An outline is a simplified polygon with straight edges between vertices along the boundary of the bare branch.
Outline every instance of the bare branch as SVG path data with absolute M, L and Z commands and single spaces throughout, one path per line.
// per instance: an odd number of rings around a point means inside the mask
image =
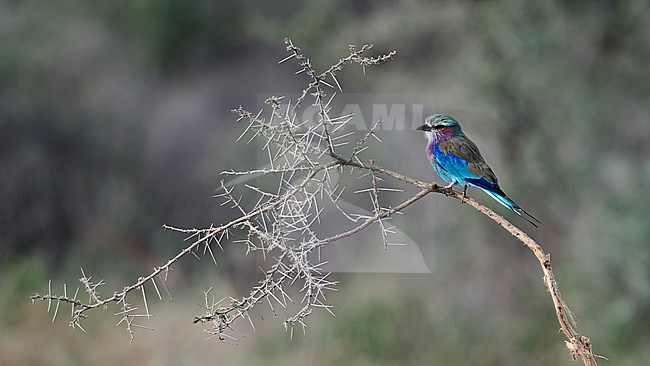
M 248 142 L 258 141 L 268 160 L 260 168 L 249 170 L 228 170 L 221 173 L 233 179 L 228 182 L 222 181 L 216 198 L 226 207 L 237 212 L 238 217 L 230 222 L 205 228 L 178 228 L 168 225 L 162 227 L 185 234 L 188 244 L 173 257 L 110 296 L 103 297 L 99 290 L 105 285 L 103 280 L 95 281 L 82 270 L 81 284 L 70 298 L 66 284 L 63 288 L 63 295 L 53 295 L 51 280 L 46 295 L 34 294 L 30 299 L 46 301 L 50 312 L 54 301 L 53 320 L 57 317 L 60 303 L 71 304 L 70 327 L 82 329 L 81 322 L 91 310 L 113 306 L 117 307 L 118 324 L 126 328 L 130 341 L 134 340 L 134 329 L 151 329 L 135 322 L 152 317 L 146 292 L 149 283 L 161 300 L 160 283 L 171 300 L 166 282 L 173 265 L 187 254 L 209 256 L 216 266 L 217 260 L 213 247 L 217 246 L 223 251 L 225 244 L 244 245 L 247 254 L 259 252 L 265 260 L 260 281 L 246 296 L 225 298 L 217 302 L 210 296 L 211 288 L 203 293 L 204 313 L 194 317 L 194 322 L 207 325 L 206 334 L 225 342 L 236 342 L 240 336 L 234 329 L 234 323 L 242 318 L 255 330 L 251 312 L 267 305 L 276 315 L 276 307 L 286 309 L 298 308 L 296 312 L 286 317 L 283 324 L 292 337 L 295 327 L 305 335 L 307 326 L 306 319 L 316 309 L 322 309 L 334 315 L 331 305 L 327 305 L 327 292 L 336 290 L 337 282 L 330 279 L 319 256 L 321 248 L 335 241 L 355 235 L 374 223 L 379 226 L 383 246 L 396 245 L 388 240 L 393 228 L 388 225 L 389 219 L 431 193 L 441 194 L 470 205 L 505 229 L 532 251 L 542 268 L 544 283 L 550 294 L 561 330 L 567 339 L 567 346 L 573 359 L 580 357 L 585 365 L 596 365 L 589 338 L 578 334 L 571 312 L 562 297 L 551 266 L 550 255 L 527 234 L 485 206 L 459 192 L 415 179 L 379 166 L 372 160 L 365 164 L 358 155 L 368 150 L 370 137 L 378 139 L 375 133 L 381 121 L 360 137 L 343 129 L 354 115 L 330 116 L 333 94 L 326 101 L 326 89 L 343 90 L 335 75 L 347 65 L 357 64 L 364 68 L 380 64 L 392 58 L 396 52 L 370 57 L 365 56 L 372 45 L 350 46 L 348 54 L 322 72 L 318 72 L 300 49 L 288 38 L 284 41 L 289 55 L 279 63 L 295 59 L 299 68 L 296 74 L 307 74 L 308 84 L 294 101 L 285 101 L 283 96 L 274 96 L 266 100 L 267 107 L 255 113 L 241 106 L 233 110 L 238 120 L 245 124 L 238 140 L 246 137 Z M 344 170 L 366 186 L 357 192 L 368 192 L 372 212 L 354 213 L 341 202 L 345 187 L 337 181 Z M 324 210 L 339 212 L 350 221 L 349 227 L 327 237 L 318 229 Z M 415 187 L 418 191 L 410 195 L 402 193 L 403 200 L 394 207 L 382 207 L 382 192 L 405 192 L 404 188 L 381 187 L 379 182 L 390 181 L 402 187 Z M 319 113 L 311 122 L 297 119 L 297 108 L 308 99 Z M 353 147 L 346 159 L 339 152 L 345 144 Z M 245 183 L 251 178 L 264 179 L 265 186 Z M 77 298 L 81 288 L 88 296 L 87 302 Z

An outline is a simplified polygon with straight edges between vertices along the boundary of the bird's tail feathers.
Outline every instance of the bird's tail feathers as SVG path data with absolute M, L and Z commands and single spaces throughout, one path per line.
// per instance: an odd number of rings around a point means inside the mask
M 498 202 L 504 206 L 517 214 L 524 219 L 537 228 L 539 225 L 543 225 L 543 223 L 533 216 L 524 210 L 508 197 L 504 194 L 497 193 L 486 190 L 485 191 Z

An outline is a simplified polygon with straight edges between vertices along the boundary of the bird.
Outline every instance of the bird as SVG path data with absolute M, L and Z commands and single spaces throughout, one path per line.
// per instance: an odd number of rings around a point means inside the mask
M 427 117 L 424 124 L 415 129 L 424 132 L 428 140 L 426 148 L 426 155 L 435 172 L 445 181 L 450 184 L 444 188 L 450 189 L 457 184 L 464 186 L 463 195 L 464 197 L 468 186 L 478 187 L 501 204 L 527 221 L 534 226 L 543 225 L 539 220 L 527 212 L 506 195 L 500 187 L 496 175 L 483 158 L 476 144 L 466 136 L 457 120 L 450 116 L 443 114 L 434 114 Z

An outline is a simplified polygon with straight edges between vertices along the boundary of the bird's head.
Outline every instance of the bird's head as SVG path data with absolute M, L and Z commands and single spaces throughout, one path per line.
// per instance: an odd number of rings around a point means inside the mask
M 424 124 L 416 128 L 416 130 L 424 131 L 428 139 L 434 138 L 442 140 L 460 133 L 462 132 L 460 125 L 453 117 L 442 114 L 435 114 L 427 117 Z

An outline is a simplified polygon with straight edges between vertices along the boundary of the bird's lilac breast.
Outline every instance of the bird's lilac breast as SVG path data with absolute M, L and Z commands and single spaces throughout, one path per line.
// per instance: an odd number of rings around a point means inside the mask
M 434 157 L 434 151 L 435 141 L 434 139 L 430 139 L 428 142 L 426 149 L 426 154 L 429 161 L 432 162 L 432 161 Z
M 434 131 L 430 137 L 427 144 L 426 151 L 427 157 L 430 162 L 434 159 L 435 151 L 439 143 L 447 140 L 453 137 L 454 133 L 453 127 L 447 127 Z

